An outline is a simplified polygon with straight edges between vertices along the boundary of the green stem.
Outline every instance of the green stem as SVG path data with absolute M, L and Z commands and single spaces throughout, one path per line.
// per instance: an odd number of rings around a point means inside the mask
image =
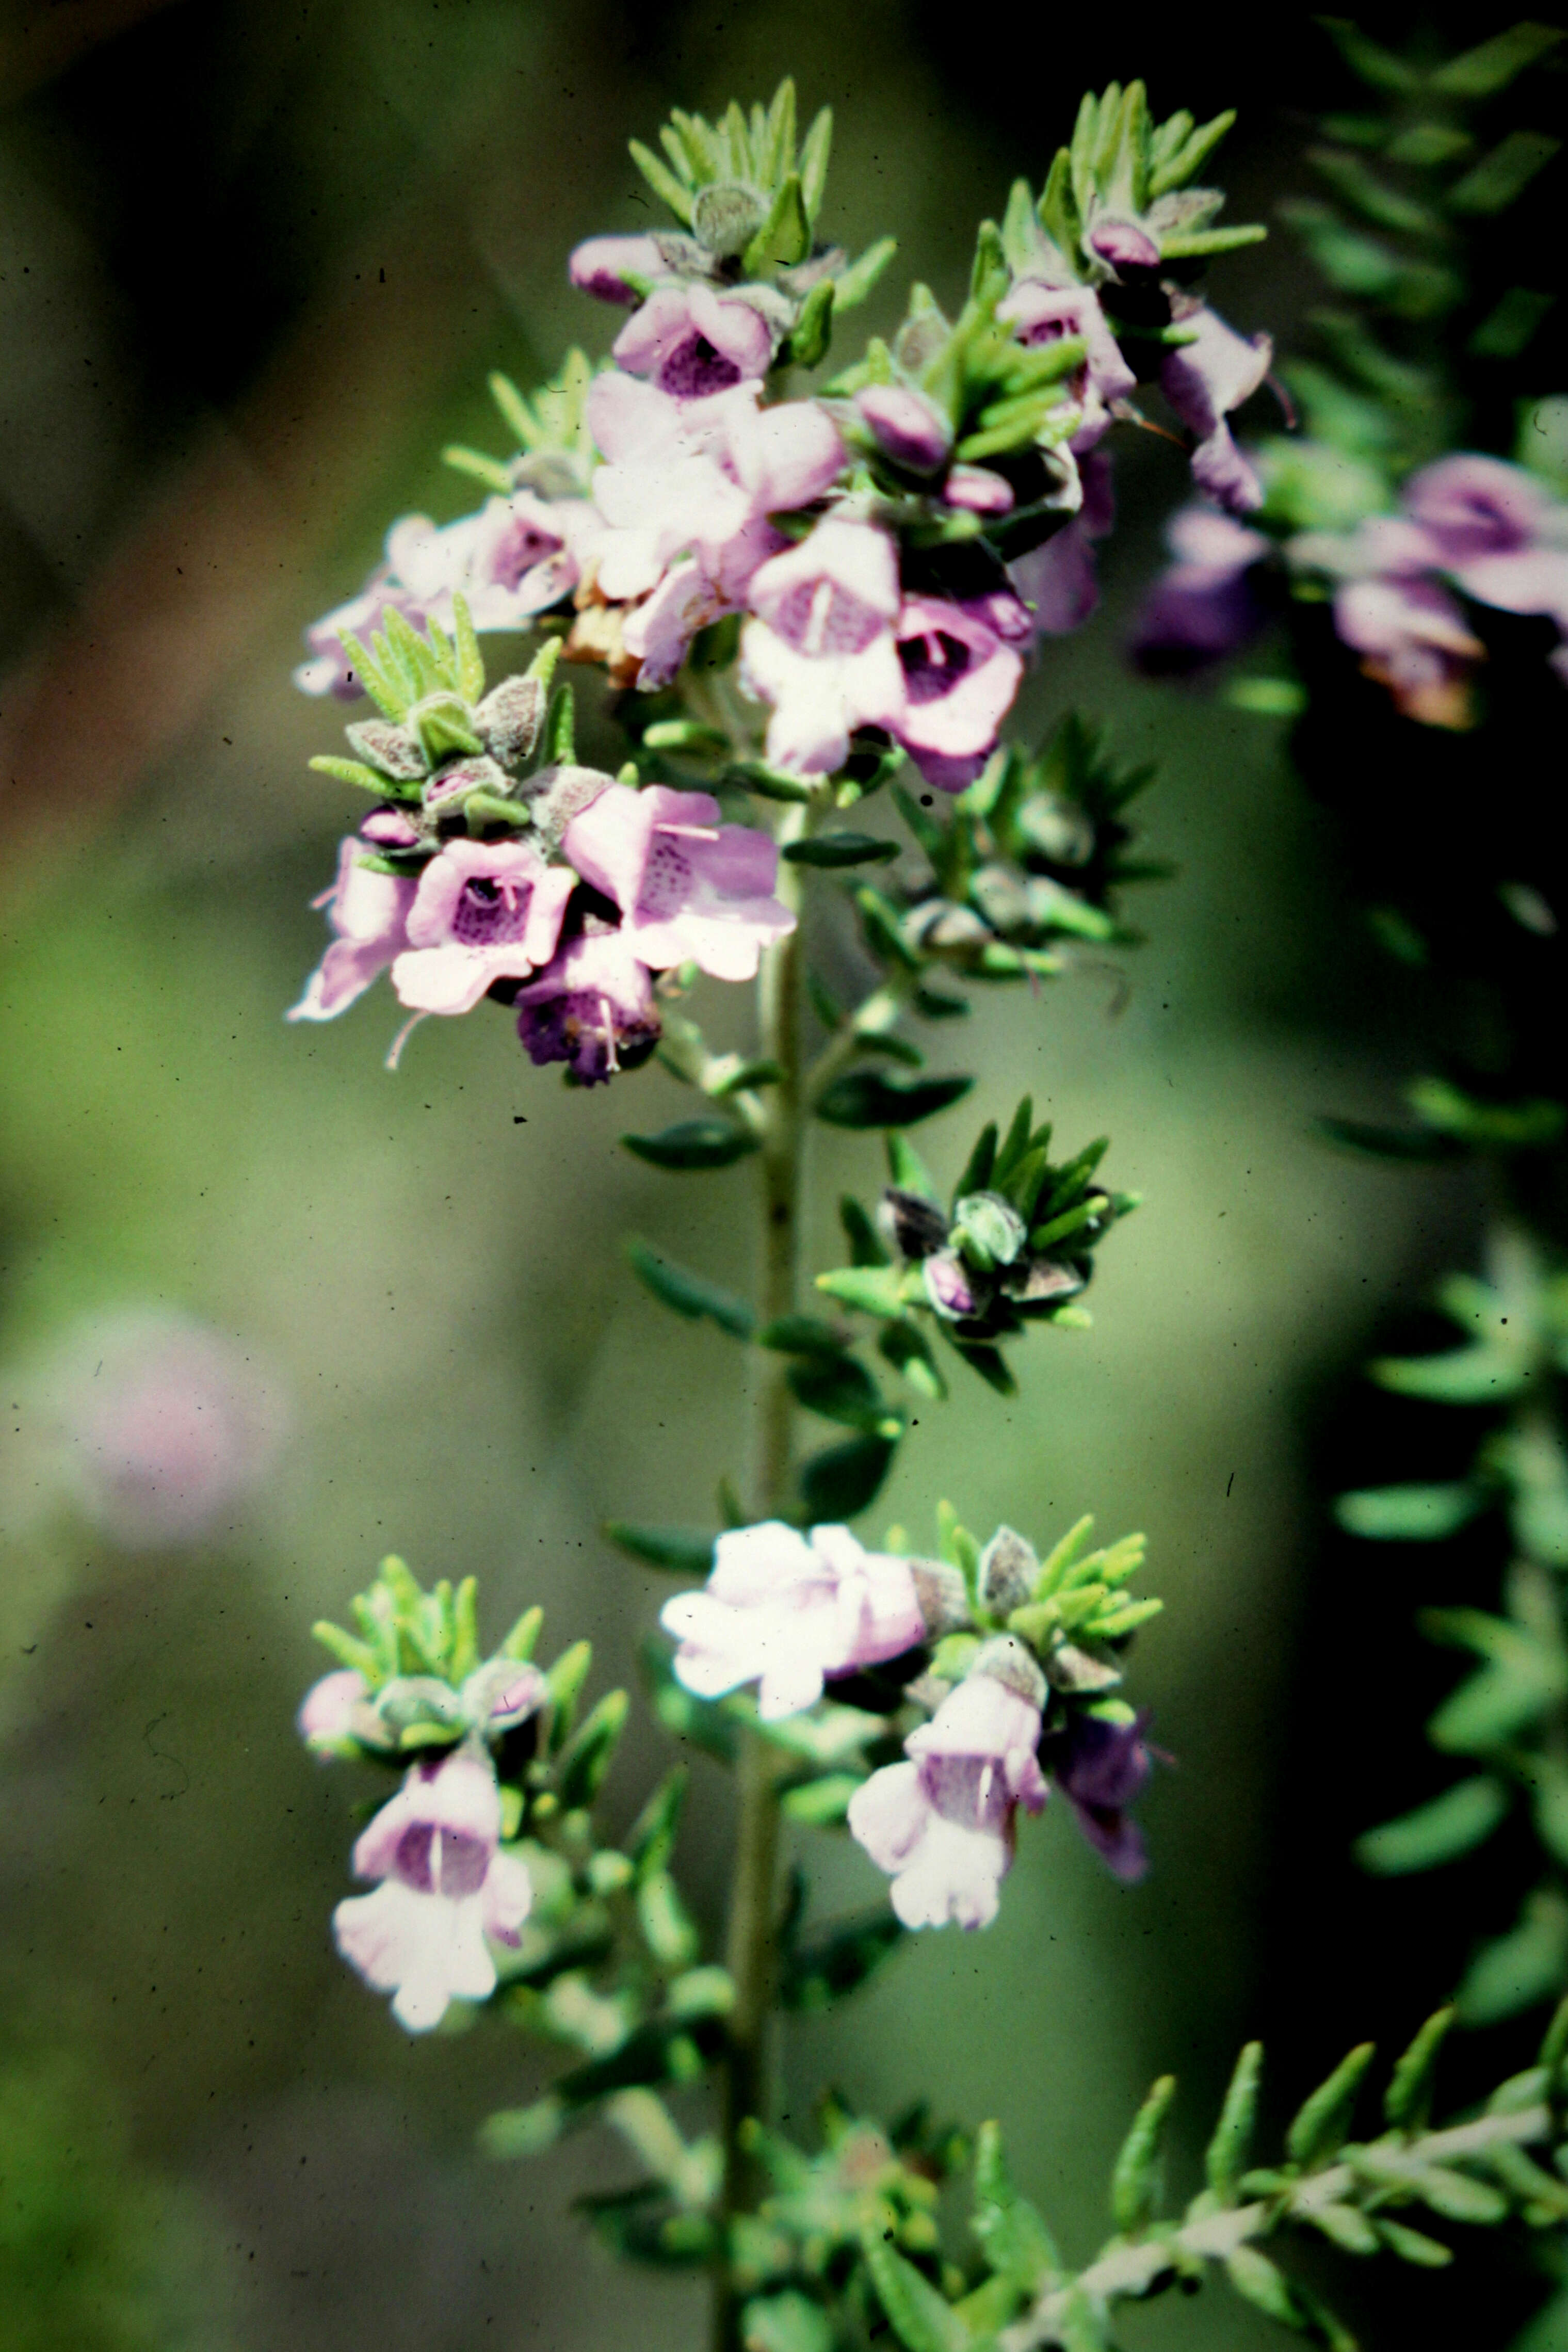
M 758 2192 L 752 2162 L 742 2142 L 747 2118 L 765 2119 L 769 2105 L 769 2032 L 778 1916 L 779 1815 L 776 1793 L 779 1753 L 756 1734 L 746 1734 L 739 1762 L 739 1809 L 726 1958 L 735 1988 L 723 2080 L 724 2220 L 753 2209 Z M 765 953 L 759 977 L 759 1048 L 781 1074 L 765 1092 L 765 1118 L 759 1160 L 762 1225 L 759 1309 L 764 1322 L 794 1312 L 798 1302 L 806 1127 L 802 1064 L 804 943 L 799 919 L 794 932 Z M 779 1516 L 789 1509 L 793 1479 L 794 1401 L 787 1381 L 789 1360 L 775 1350 L 762 1350 L 752 1504 L 757 1520 Z M 740 2303 L 725 2253 L 716 2277 L 714 2352 L 738 2352 Z M 800 869 L 781 860 L 778 894 L 800 915 Z M 800 837 L 808 825 L 808 809 L 791 805 L 780 818 L 779 844 Z

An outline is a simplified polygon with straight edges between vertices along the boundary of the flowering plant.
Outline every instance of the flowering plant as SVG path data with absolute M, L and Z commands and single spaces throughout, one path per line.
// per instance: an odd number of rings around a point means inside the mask
M 758 1402 L 749 1485 L 720 1483 L 717 1527 L 612 1526 L 631 1556 L 697 1582 L 667 1602 L 645 1663 L 655 1714 L 678 1741 L 735 1767 L 740 1801 L 724 1957 L 707 1956 L 672 1869 L 686 1773 L 677 1765 L 622 1831 L 602 1799 L 629 1705 L 619 1690 L 580 1712 L 592 1661 L 582 1642 L 539 1667 L 537 1609 L 485 1654 L 473 1579 L 427 1591 L 393 1558 L 354 1604 L 355 1629 L 318 1628 L 336 1666 L 306 1697 L 299 1729 L 315 1751 L 400 1776 L 355 1843 L 337 1946 L 411 2033 L 482 2003 L 570 2054 L 544 2096 L 488 2118 L 486 2145 L 517 2157 L 601 2118 L 641 2158 L 639 2185 L 585 2203 L 622 2254 L 710 2273 L 719 2347 L 825 2352 L 891 2331 L 909 2352 L 1108 2346 L 1113 2306 L 1222 2261 L 1239 2293 L 1284 2323 L 1344 2343 L 1315 2295 L 1258 2249 L 1289 2224 L 1425 2263 L 1448 2252 L 1390 2209 L 1478 2221 L 1563 2210 L 1525 2147 L 1560 2140 L 1564 2026 L 1476 2125 L 1426 2130 L 1440 2015 L 1396 2069 L 1378 2140 L 1349 2138 L 1367 2052 L 1355 2052 L 1301 2111 L 1279 2170 L 1247 2170 L 1259 2053 L 1245 2053 L 1209 2154 L 1207 2186 L 1178 2225 L 1155 2220 L 1157 2142 L 1173 2086 L 1156 2085 L 1116 2166 L 1112 2245 L 1074 2273 L 1009 2179 L 993 2126 L 976 2144 L 977 2267 L 946 2259 L 931 2208 L 966 2145 L 919 2122 L 891 2134 L 828 2103 L 819 2153 L 787 2142 L 771 2119 L 771 2018 L 850 1996 L 912 1929 L 984 1928 L 998 1914 L 1020 1823 L 1059 1791 L 1096 1853 L 1128 1884 L 1149 1861 L 1131 1810 L 1159 1756 L 1126 1686 L 1131 1639 L 1162 1605 L 1140 1591 L 1141 1537 L 1094 1548 L 1087 1517 L 1043 1549 L 1005 1525 L 983 1543 L 943 1504 L 929 1550 L 901 1528 L 858 1535 L 922 1403 L 967 1370 L 1004 1395 L 1030 1327 L 1081 1328 L 1098 1247 L 1136 1201 L 1100 1183 L 1104 1139 L 1056 1160 L 1030 1100 L 984 1127 L 942 1187 L 906 1132 L 967 1097 L 972 1076 L 928 1072 L 919 1028 L 967 1012 L 966 984 L 1051 978 L 1088 944 L 1130 943 L 1120 893 L 1156 870 L 1132 858 L 1125 809 L 1142 784 L 1080 719 L 1036 750 L 1000 740 L 1034 646 L 1092 611 L 1095 544 L 1113 526 L 1112 436 L 1156 388 L 1190 438 L 1193 475 L 1230 548 L 1265 492 L 1228 420 L 1269 375 L 1270 339 L 1237 333 L 1200 297 L 1202 265 L 1263 232 L 1217 225 L 1223 198 L 1196 180 L 1231 119 L 1153 121 L 1140 82 L 1087 98 L 1037 197 L 1023 182 L 978 236 L 967 292 L 947 309 L 916 285 L 897 331 L 808 392 L 796 384 L 894 256 L 886 238 L 854 261 L 822 236 L 831 120 L 798 137 L 793 89 L 714 124 L 682 113 L 635 160 L 674 227 L 589 238 L 570 259 L 577 287 L 628 313 L 601 366 L 577 354 L 531 399 L 494 382 L 516 453 L 448 452 L 488 499 L 455 523 L 404 518 L 367 587 L 309 630 L 302 688 L 373 706 L 319 769 L 371 799 L 324 901 L 335 937 L 292 1017 L 334 1019 L 386 975 L 409 1022 L 503 1004 L 530 1059 L 594 1087 L 657 1063 L 700 1098 L 688 1118 L 622 1139 L 643 1161 L 686 1177 L 754 1160 L 760 1217 L 756 1303 L 637 1242 L 631 1265 L 662 1303 L 750 1351 Z M 841 1203 L 849 1262 L 802 1281 L 811 1123 L 883 1135 L 889 1181 L 876 1205 Z M 874 1901 L 846 1921 L 808 1929 L 779 1871 L 790 1827 L 849 1831 Z M 689 1006 L 701 976 L 758 984 L 752 1049 L 715 1052 Z M 536 629 L 528 665 L 490 685 L 480 637 Z M 872 978 L 845 1005 L 820 971 L 827 942 Z M 702 2084 L 715 2098 L 690 2138 L 665 2100 Z M 885 789 L 904 834 L 861 831 L 862 812 Z M 614 770 L 579 758 L 582 741 L 622 737 Z M 835 1433 L 801 1457 L 800 1414 Z M 599 673 L 579 708 L 564 666 Z

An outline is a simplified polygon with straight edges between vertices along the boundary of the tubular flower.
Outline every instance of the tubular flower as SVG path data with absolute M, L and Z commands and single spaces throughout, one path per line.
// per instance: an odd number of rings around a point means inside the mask
M 998 307 L 998 320 L 1012 324 L 1018 340 L 1029 347 L 1081 336 L 1087 345 L 1084 364 L 1074 373 L 1071 387 L 1082 418 L 1070 446 L 1080 455 L 1092 448 L 1112 424 L 1112 403 L 1129 397 L 1137 383 L 1107 321 L 1097 294 L 1091 287 L 1055 287 L 1039 278 L 1022 278 Z
M 581 1085 L 599 1084 L 646 1059 L 659 1041 L 661 1029 L 647 968 L 636 958 L 621 930 L 606 930 L 565 940 L 550 963 L 517 993 L 518 1036 L 535 1066 L 563 1061 Z
M 1037 635 L 1070 635 L 1085 623 L 1095 610 L 1099 594 L 1093 545 L 1113 528 L 1114 511 L 1112 464 L 1108 454 L 1092 451 L 1078 467 L 1082 495 L 1078 509 L 1056 534 L 1008 566 L 1009 578 L 1029 611 Z
M 657 970 L 692 961 L 716 977 L 738 982 L 755 977 L 762 950 L 792 930 L 796 918 L 774 895 L 779 851 L 770 837 L 756 828 L 717 824 L 718 804 L 711 796 L 654 786 L 639 791 L 612 783 L 569 827 L 562 845 L 573 867 L 622 909 L 622 940 L 636 960 Z
M 664 262 L 657 240 L 651 236 L 607 235 L 589 238 L 575 247 L 569 259 L 569 278 L 574 288 L 608 301 L 634 309 L 645 297 L 635 280 L 652 281 L 664 273 Z
M 717 1697 L 749 1682 L 758 1682 L 758 1713 L 769 1720 L 801 1712 L 821 1698 L 825 1679 L 885 1662 L 925 1640 L 926 1625 L 909 1563 L 897 1556 L 867 1553 L 845 1527 L 821 1525 L 804 1536 L 779 1521 L 771 1521 L 720 1535 L 715 1545 L 715 1567 L 705 1590 L 677 1596 L 664 1606 L 660 1622 L 680 1643 L 674 1668 L 683 1685 L 702 1697 Z
M 681 400 L 695 400 L 765 375 L 772 357 L 774 335 L 757 307 L 741 298 L 723 296 L 700 282 L 658 287 L 622 329 L 612 348 L 615 360 L 629 373 L 649 379 L 658 389 Z
M 1145 1714 L 1127 1723 L 1111 1723 L 1080 1711 L 1074 1714 L 1060 1752 L 1052 1759 L 1053 1778 L 1071 1803 L 1082 1833 L 1116 1877 L 1131 1885 L 1146 1875 L 1148 1862 L 1142 1833 L 1126 1811 L 1145 1788 L 1152 1769 L 1151 1751 L 1144 1741 Z
M 312 904 L 326 908 L 331 927 L 338 935 L 307 984 L 305 993 L 287 1016 L 290 1021 L 333 1019 L 359 998 L 408 946 L 407 919 L 414 900 L 416 883 L 413 877 L 385 874 L 364 864 L 364 842 L 352 836 L 340 844 L 338 877 L 333 887 Z
M 1206 305 L 1198 304 L 1178 318 L 1177 324 L 1196 333 L 1192 342 L 1169 350 L 1161 366 L 1160 385 L 1173 410 L 1197 438 L 1190 463 L 1197 486 L 1231 514 L 1252 511 L 1263 502 L 1263 488 L 1251 465 L 1235 443 L 1226 418 L 1260 388 L 1272 364 L 1272 342 L 1265 333 L 1247 340 Z
M 514 1945 L 531 1906 L 532 1886 L 522 1861 L 499 1851 L 501 1811 L 498 1789 L 487 1761 L 461 1750 L 436 1762 L 414 1765 L 400 1791 L 375 1817 L 353 1848 L 355 1875 L 382 1882 L 373 1894 L 341 1901 L 333 1916 L 337 1948 L 374 1990 L 393 1992 L 393 2013 L 410 2032 L 428 2032 L 439 2023 L 452 1999 L 486 2000 L 495 1990 L 497 1976 L 486 1939 Z
M 422 872 L 407 918 L 408 945 L 392 964 L 392 982 L 401 1001 L 413 1011 L 452 1015 L 470 1011 L 497 980 L 526 978 L 550 961 L 575 877 L 564 868 L 549 867 L 529 845 L 456 840 L 447 844 Z
M 774 707 L 767 739 L 768 758 L 776 765 L 807 773 L 831 772 L 847 757 L 851 731 L 862 724 L 897 729 L 905 714 L 905 694 L 894 628 L 901 608 L 895 546 L 885 532 L 868 523 L 830 516 L 797 546 L 764 563 L 749 584 L 751 614 L 742 637 L 742 680 L 747 690 Z
M 1262 625 L 1265 611 L 1248 577 L 1250 569 L 1271 551 L 1270 540 L 1209 507 L 1196 503 L 1180 510 L 1167 528 L 1167 541 L 1176 561 L 1155 581 L 1140 609 L 1131 646 L 1139 667 L 1153 675 L 1183 675 L 1241 651 Z
M 891 1899 L 897 1916 L 910 1929 L 956 1923 L 969 1929 L 990 1925 L 998 1908 L 1000 1882 L 1012 1864 L 1017 1806 L 1038 1813 L 1049 1793 L 1036 1757 L 1042 1724 L 1043 1680 L 1020 1643 L 1005 1635 L 984 1649 L 965 1679 L 942 1701 L 933 1718 L 904 1741 L 907 1761 L 876 1770 L 851 1800 L 848 1817 L 850 1830 L 874 1863 L 892 1877 Z
M 1006 592 L 963 602 L 920 595 L 904 598 L 896 629 L 898 655 L 904 673 L 905 711 L 894 731 L 930 784 L 947 792 L 962 792 L 979 773 L 996 743 L 997 732 L 1016 695 L 1024 666 L 1016 646 L 1030 636 L 1030 616 L 1017 596 Z

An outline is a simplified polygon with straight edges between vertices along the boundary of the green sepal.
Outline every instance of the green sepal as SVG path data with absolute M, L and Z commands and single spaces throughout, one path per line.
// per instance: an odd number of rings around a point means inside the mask
M 541 1606 L 535 1604 L 521 1614 L 504 1641 L 497 1654 L 517 1662 L 528 1662 L 531 1659 L 542 1626 L 544 1612 Z
M 810 289 L 796 322 L 786 340 L 779 356 L 787 363 L 809 369 L 819 365 L 829 350 L 837 289 L 834 279 L 823 278 Z
M 362 762 L 336 755 L 315 755 L 308 762 L 311 769 L 353 785 L 371 793 L 379 799 L 418 802 L 421 796 L 418 787 L 392 780 Z
M 852 1265 L 855 1267 L 882 1267 L 891 1264 L 890 1253 L 883 1244 L 872 1219 L 862 1204 L 852 1195 L 842 1195 L 840 1202 L 840 1219 L 851 1249 Z
M 768 278 L 779 267 L 789 268 L 803 259 L 810 247 L 810 228 L 800 174 L 791 171 L 779 187 L 767 216 L 745 249 L 742 258 L 743 274 L 752 279 Z

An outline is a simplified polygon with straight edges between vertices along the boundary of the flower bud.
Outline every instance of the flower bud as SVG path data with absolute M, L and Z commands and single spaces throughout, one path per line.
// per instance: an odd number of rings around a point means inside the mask
M 694 202 L 692 223 L 695 235 L 706 250 L 720 259 L 739 256 L 762 225 L 765 210 L 756 191 L 740 184 L 715 183 L 698 189 Z
M 970 1665 L 966 1681 L 975 1676 L 987 1676 L 1043 1713 L 1049 1695 L 1045 1677 L 1027 1646 L 1013 1634 L 1001 1634 L 982 1644 Z
M 393 780 L 411 782 L 422 780 L 428 766 L 417 737 L 410 729 L 384 720 L 370 720 L 349 726 L 345 730 L 350 745 L 359 757 Z
M 1024 1222 L 1010 1203 L 998 1194 L 988 1192 L 967 1196 L 956 1202 L 951 1237 L 967 1258 L 983 1271 L 1014 1263 L 1027 1238 Z
M 951 427 L 928 401 L 911 390 L 893 384 L 872 384 L 856 395 L 856 407 L 885 454 L 895 463 L 919 473 L 935 473 L 944 464 L 951 445 Z
M 956 1251 L 943 1250 L 925 1258 L 921 1270 L 928 1301 L 937 1314 L 951 1321 L 974 1317 L 982 1309 L 979 1294 L 970 1275 Z
M 1004 1526 L 998 1529 L 980 1556 L 977 1573 L 977 1595 L 986 1608 L 1004 1617 L 1031 1599 L 1040 1564 L 1033 1548 L 1013 1530 Z
M 518 766 L 534 752 L 544 723 L 548 697 L 545 682 L 536 676 L 519 675 L 504 679 L 475 708 L 475 727 L 486 751 L 506 767 Z

